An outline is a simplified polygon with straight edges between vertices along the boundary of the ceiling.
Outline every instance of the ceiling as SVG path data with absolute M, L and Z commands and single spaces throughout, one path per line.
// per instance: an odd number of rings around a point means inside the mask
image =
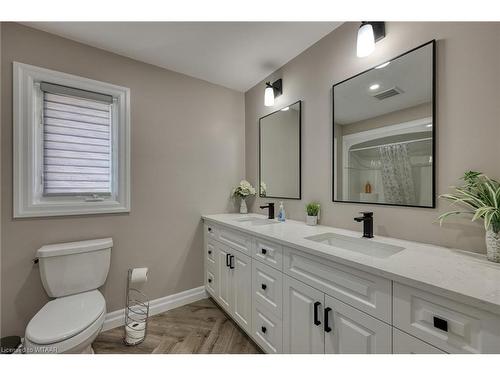
M 148 63 L 165 68 L 240 91 L 245 92 L 266 77 L 339 26 L 342 22 L 29 22 L 25 25 Z
M 335 123 L 344 125 L 412 107 L 432 101 L 433 86 L 432 73 L 433 66 L 432 59 L 432 45 L 429 44 L 393 60 L 386 67 L 370 70 L 334 87 L 335 113 Z M 372 95 L 396 87 L 403 91 L 401 94 L 382 100 L 375 99 Z M 375 90 L 369 90 L 374 83 L 381 86 Z

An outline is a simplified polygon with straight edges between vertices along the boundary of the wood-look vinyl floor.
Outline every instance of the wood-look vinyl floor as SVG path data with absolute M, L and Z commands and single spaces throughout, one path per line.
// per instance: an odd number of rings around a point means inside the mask
M 100 333 L 92 345 L 96 354 L 193 354 L 197 353 L 202 354 L 251 354 L 262 353 L 259 347 L 210 299 L 205 299 L 150 317 L 148 323 L 148 333 L 145 341 L 136 346 L 127 346 L 123 344 L 123 326 Z

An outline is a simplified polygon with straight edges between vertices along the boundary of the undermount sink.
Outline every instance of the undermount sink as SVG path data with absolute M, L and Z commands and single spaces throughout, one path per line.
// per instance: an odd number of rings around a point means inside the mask
M 241 218 L 235 219 L 236 222 L 244 223 L 248 223 L 251 225 L 257 225 L 255 226 L 262 225 L 267 225 L 276 223 L 276 221 L 269 219 L 260 218 L 256 217 L 243 217 Z
M 305 239 L 350 251 L 364 254 L 376 257 L 383 258 L 389 257 L 403 250 L 403 247 L 387 244 L 364 238 L 358 238 L 331 233 L 325 233 L 306 237 Z

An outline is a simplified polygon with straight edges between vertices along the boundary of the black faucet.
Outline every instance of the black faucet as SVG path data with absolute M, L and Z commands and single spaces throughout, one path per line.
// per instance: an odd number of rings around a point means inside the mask
M 268 219 L 273 219 L 275 218 L 274 213 L 274 203 L 268 203 L 267 205 L 261 206 L 260 207 L 261 209 L 268 208 Z
M 361 217 L 355 217 L 354 220 L 358 222 L 363 222 L 363 237 L 368 238 L 373 238 L 373 212 L 359 212 L 364 215 Z

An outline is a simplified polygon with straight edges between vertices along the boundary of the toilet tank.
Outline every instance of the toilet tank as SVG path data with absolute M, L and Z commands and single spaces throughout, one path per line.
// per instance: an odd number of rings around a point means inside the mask
M 40 274 L 43 285 L 46 291 L 50 297 L 60 297 L 74 294 L 96 289 L 103 285 L 105 281 L 109 270 L 111 251 L 113 244 L 112 238 L 99 239 L 49 245 L 44 246 L 37 250 L 36 255 L 39 261 Z

